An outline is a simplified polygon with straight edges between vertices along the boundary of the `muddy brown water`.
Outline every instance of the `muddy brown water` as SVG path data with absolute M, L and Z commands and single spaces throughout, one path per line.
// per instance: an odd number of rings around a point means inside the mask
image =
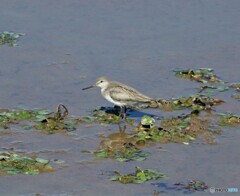
M 205 67 L 213 68 L 224 81 L 233 82 L 239 82 L 240 42 L 240 35 L 239 16 L 240 2 L 219 0 L 205 1 L 144 1 L 140 0 L 126 1 L 79 1 L 75 0 L 67 1 L 55 1 L 1 0 L 0 15 L 1 31 L 23 32 L 28 34 L 21 38 L 17 47 L 12 47 L 5 45 L 0 47 L 0 83 L 1 97 L 0 108 L 12 108 L 17 107 L 30 108 L 46 108 L 53 111 L 58 103 L 62 103 L 66 105 L 72 115 L 87 115 L 89 111 L 100 106 L 112 106 L 101 97 L 99 89 L 93 89 L 84 92 L 80 89 L 94 82 L 96 78 L 103 75 L 130 85 L 138 89 L 151 97 L 164 98 L 187 96 L 196 92 L 197 83 L 177 78 L 171 71 L 177 67 L 186 68 L 194 68 Z M 106 135 L 119 132 L 118 125 L 104 125 L 95 124 L 91 126 L 83 125 L 79 126 L 72 138 L 59 134 L 49 135 L 42 135 L 36 132 L 19 130 L 12 128 L 14 135 L 0 135 L 1 149 L 8 149 L 12 148 L 17 151 L 36 152 L 43 158 L 64 160 L 65 167 L 50 173 L 46 173 L 36 176 L 20 175 L 0 177 L 0 185 L 1 195 L 34 195 L 38 193 L 42 195 L 153 195 L 154 190 L 171 195 L 183 194 L 183 192 L 154 186 L 151 181 L 140 185 L 136 184 L 124 185 L 109 180 L 108 172 L 118 170 L 124 173 L 133 172 L 136 165 L 145 168 L 154 168 L 169 175 L 169 179 L 161 179 L 157 181 L 168 187 L 179 181 L 185 182 L 192 179 L 197 179 L 205 182 L 211 187 L 223 188 L 232 187 L 240 188 L 239 182 L 240 170 L 239 144 L 240 134 L 239 128 L 224 128 L 222 134 L 215 137 L 219 145 L 208 145 L 197 141 L 189 145 L 177 144 L 159 144 L 146 148 L 152 155 L 146 161 L 122 163 L 107 159 L 98 159 L 88 154 L 84 154 L 81 150 L 96 150 L 101 140 L 100 134 Z M 240 114 L 240 106 L 238 101 L 231 98 L 229 93 L 217 93 L 218 96 L 227 102 L 217 108 L 217 112 L 231 111 Z M 161 117 L 174 114 L 149 109 L 144 112 Z M 166 152 L 159 151 L 157 147 L 162 147 Z M 135 118 L 140 119 L 141 112 Z

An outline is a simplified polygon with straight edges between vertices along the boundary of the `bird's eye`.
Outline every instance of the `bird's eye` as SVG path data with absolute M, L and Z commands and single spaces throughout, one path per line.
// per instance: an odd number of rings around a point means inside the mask
M 101 84 L 103 81 L 100 81 Z

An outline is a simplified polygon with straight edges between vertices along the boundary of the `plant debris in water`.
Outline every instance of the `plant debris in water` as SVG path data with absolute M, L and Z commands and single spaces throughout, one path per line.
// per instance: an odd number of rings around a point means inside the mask
M 234 83 L 230 85 L 230 87 L 235 89 L 240 92 L 240 83 Z
M 109 111 L 102 107 L 102 108 L 94 110 L 92 113 L 95 118 L 94 120 L 100 123 L 108 124 L 112 124 L 119 123 L 119 119 L 120 119 L 116 112 L 116 110 L 112 111 Z
M 228 91 L 230 88 L 234 88 L 237 92 L 240 92 L 240 84 L 238 83 L 232 83 L 234 84 L 226 85 L 227 84 L 223 85 L 207 85 L 198 87 L 199 91 L 199 93 L 201 93 L 207 89 L 218 90 L 220 92 Z M 232 94 L 232 97 L 236 99 L 240 99 L 240 94 Z M 211 94 L 214 92 L 212 91 L 206 91 L 205 94 Z
M 96 109 L 91 112 L 92 116 L 81 117 L 80 120 L 81 122 L 86 123 L 92 123 L 97 122 L 103 124 L 114 124 L 119 123 L 120 118 L 119 117 L 116 111 L 117 110 L 109 110 L 104 107 L 100 107 L 102 108 Z
M 202 95 L 196 94 L 198 95 L 193 95 L 189 97 L 175 98 L 170 99 L 172 100 L 168 100 L 162 99 L 157 101 L 160 103 L 162 103 L 161 104 L 160 108 L 167 111 L 181 110 L 186 108 L 190 108 L 190 109 L 199 111 L 204 110 L 211 110 L 212 108 L 213 107 L 224 102 L 223 100 L 216 98 L 212 98 L 208 96 L 204 95 Z
M 221 116 L 220 117 L 220 121 L 219 119 L 218 124 L 221 126 L 233 126 L 235 127 L 240 125 L 240 117 L 239 115 L 235 115 L 231 113 L 229 113 L 223 114 L 225 113 L 221 113 L 217 115 Z
M 174 70 L 175 74 L 177 77 L 187 79 L 192 80 L 203 83 L 205 84 L 210 82 L 213 83 L 225 83 L 217 77 L 213 72 L 215 72 L 211 69 L 207 68 L 203 68 L 201 69 L 185 69 L 187 70 L 180 69 Z
M 197 89 L 201 90 L 199 91 L 202 92 L 207 89 L 215 89 L 219 91 L 219 92 L 223 92 L 228 90 L 230 88 L 227 86 L 222 86 L 224 85 L 219 86 L 207 85 L 203 86 L 201 86 Z
M 232 94 L 231 97 L 235 99 L 240 100 L 240 94 Z
M 25 129 L 30 129 L 34 128 L 38 130 L 42 130 L 44 133 L 51 134 L 57 132 L 61 133 L 62 132 L 64 133 L 75 130 L 75 126 L 78 122 L 79 121 L 76 117 L 75 119 L 68 118 L 68 111 L 65 105 L 59 104 L 57 107 L 56 112 L 54 113 L 47 110 L 40 110 L 38 109 L 34 110 L 30 110 L 20 109 L 12 110 L 4 109 L 0 110 L 0 127 L 2 127 L 6 129 L 10 127 L 11 124 L 18 124 L 24 128 Z
M 143 183 L 150 180 L 156 180 L 160 178 L 167 178 L 168 176 L 164 174 L 158 173 L 157 171 L 150 169 L 144 169 L 144 170 L 139 167 L 136 167 L 135 169 L 135 173 L 129 174 L 120 174 L 120 172 L 116 171 L 115 172 L 117 176 L 111 178 L 112 181 L 118 181 L 122 183 L 122 184 L 137 183 Z
M 115 145 L 112 144 L 112 145 L 102 149 L 100 149 L 92 153 L 99 157 L 104 158 L 109 158 L 114 159 L 121 162 L 134 161 L 142 161 L 146 159 L 150 154 L 149 152 L 143 152 L 143 151 L 139 149 L 131 143 L 125 143 L 120 145 L 115 143 Z
M 24 33 L 17 33 L 5 31 L 6 32 L 0 32 L 0 45 L 9 44 L 12 46 L 17 46 L 17 43 L 20 37 L 26 34 Z
M 142 161 L 146 159 L 150 154 L 149 152 L 144 152 L 137 147 L 135 142 L 136 141 L 131 138 L 129 134 L 125 133 L 126 126 L 122 127 L 119 125 L 120 132 L 116 133 L 111 133 L 113 134 L 108 135 L 108 139 L 102 140 L 99 146 L 97 151 L 91 153 L 98 157 L 105 158 L 109 158 L 114 159 L 118 161 L 124 162 L 131 161 Z
M 195 192 L 202 191 L 207 191 L 208 189 L 208 187 L 205 182 L 198 180 L 191 180 L 187 182 L 179 182 L 169 186 L 168 184 L 164 183 L 150 183 L 161 190 L 158 190 L 160 191 L 155 190 L 155 195 L 158 195 L 162 193 L 167 193 L 166 191 L 170 190 L 171 191 L 183 191 L 184 194 L 191 194 Z M 176 195 L 178 195 L 177 193 Z
M 189 144 L 189 142 L 193 141 L 195 140 L 197 136 L 202 135 L 203 137 L 203 141 L 210 144 L 217 144 L 214 140 L 213 135 L 219 133 L 219 130 L 217 130 L 213 131 L 211 127 L 212 127 L 212 123 L 210 119 L 207 119 L 201 118 L 193 114 L 188 115 L 170 118 L 166 118 L 162 120 L 160 127 L 156 126 L 149 128 L 142 127 L 142 125 L 135 131 L 137 132 L 133 137 L 136 139 L 137 143 L 145 143 L 150 140 L 151 141 L 159 142 L 162 143 L 166 143 L 171 142 Z
M 7 109 L 4 109 L 0 110 L 0 126 L 4 128 L 8 128 L 10 125 L 11 124 L 17 124 L 21 122 L 21 121 L 28 120 L 34 121 L 35 120 L 41 119 L 45 117 L 45 115 L 50 114 L 50 112 L 46 110 L 29 110 L 21 109 L 11 110 L 11 111 Z
M 37 130 L 41 130 L 48 134 L 53 134 L 57 132 L 62 132 L 64 133 L 75 130 L 75 125 L 79 122 L 75 119 L 72 120 L 68 119 L 67 120 L 68 113 L 68 109 L 63 104 L 59 104 L 57 107 L 56 111 L 54 114 L 54 116 L 44 116 L 41 118 L 39 118 L 39 122 L 33 127 L 37 129 Z
M 192 180 L 187 183 L 183 183 L 181 182 L 173 184 L 176 186 L 176 190 L 186 190 L 183 192 L 189 194 L 197 191 L 205 191 L 209 188 L 208 187 L 205 182 L 198 180 Z
M 119 108 L 117 107 L 111 108 L 101 107 L 101 108 L 93 110 L 91 113 L 92 116 L 87 116 L 79 118 L 80 122 L 87 123 L 95 123 L 93 122 L 104 124 L 119 124 L 121 117 L 119 117 Z M 124 120 L 131 125 L 134 121 L 133 119 L 128 118 Z
M 24 156 L 19 155 L 12 152 L 6 151 L 0 151 L 0 175 L 4 175 L 8 174 L 13 175 L 18 174 L 22 174 L 37 175 L 43 172 L 48 172 L 53 171 L 53 168 L 49 165 L 49 161 L 44 159 L 38 158 L 32 158 Z

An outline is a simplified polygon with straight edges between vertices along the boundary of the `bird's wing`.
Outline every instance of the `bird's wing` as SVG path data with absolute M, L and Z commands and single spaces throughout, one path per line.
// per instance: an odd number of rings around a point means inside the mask
M 114 87 L 109 89 L 109 94 L 111 98 L 117 101 L 123 101 L 135 103 L 140 102 L 148 102 L 153 101 L 153 99 L 144 95 L 132 88 L 124 88 L 124 86 L 120 85 L 122 86 L 114 86 Z

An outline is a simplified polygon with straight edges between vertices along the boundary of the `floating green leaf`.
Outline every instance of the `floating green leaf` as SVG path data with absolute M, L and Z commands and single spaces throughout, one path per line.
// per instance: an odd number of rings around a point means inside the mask
M 144 115 L 141 120 L 141 125 L 145 127 L 149 127 L 149 128 L 153 126 L 155 122 L 155 119 L 149 116 L 145 115 Z
M 147 169 L 143 170 L 139 167 L 136 167 L 135 172 L 136 173 L 122 175 L 117 171 L 115 171 L 115 172 L 117 176 L 111 178 L 112 181 L 118 181 L 122 183 L 122 184 L 135 183 L 143 183 L 150 180 L 156 180 L 160 178 L 167 178 L 168 176 L 164 174 L 161 174 L 156 171 L 151 169 Z
M 40 163 L 43 164 L 48 164 L 49 162 L 49 160 L 44 159 L 40 158 L 36 158 L 35 160 Z
M 6 151 L 0 151 L 0 174 L 9 174 L 13 175 L 18 174 L 23 174 L 36 175 L 42 173 L 40 172 L 44 172 L 53 171 L 53 168 L 49 165 L 49 161 L 44 159 L 38 158 L 36 158 L 36 159 L 24 156 L 19 155 L 12 152 Z

